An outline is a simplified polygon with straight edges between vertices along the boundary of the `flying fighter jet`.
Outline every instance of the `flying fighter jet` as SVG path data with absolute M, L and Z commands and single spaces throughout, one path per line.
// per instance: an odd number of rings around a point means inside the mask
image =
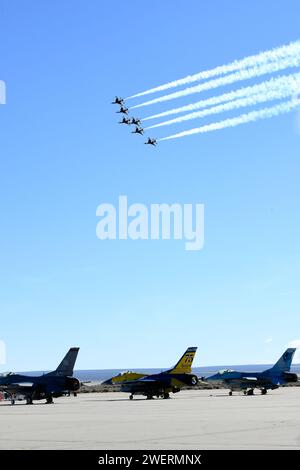
M 115 99 L 111 104 L 118 104 L 122 106 L 124 103 L 124 99 L 123 99 L 120 97 L 116 96 Z
M 128 114 L 129 109 L 125 107 L 121 106 L 119 111 L 115 112 L 118 113 Z
M 208 382 L 212 382 L 221 383 L 231 390 L 229 392 L 230 397 L 234 391 L 243 391 L 245 395 L 253 395 L 255 388 L 260 389 L 263 395 L 267 394 L 267 389 L 275 389 L 284 384 L 292 382 L 298 382 L 298 375 L 290 372 L 291 365 L 296 349 L 294 348 L 288 348 L 272 368 L 259 372 L 241 372 L 228 369 L 220 371 L 213 375 L 202 379 Z
M 141 125 L 141 120 L 138 118 L 136 118 L 132 117 L 131 124 L 133 124 L 139 126 Z
M 183 386 L 195 386 L 198 382 L 198 377 L 192 373 L 191 367 L 196 353 L 197 347 L 189 347 L 174 367 L 166 371 L 157 374 L 147 375 L 140 374 L 140 378 L 136 373 L 131 372 L 108 380 L 103 384 L 112 384 L 121 386 L 121 391 L 124 392 L 130 393 L 129 397 L 132 401 L 134 395 L 143 395 L 150 399 L 156 396 L 157 398 L 162 397 L 165 399 L 169 398 L 170 392 L 177 393 Z
M 135 130 L 130 133 L 137 134 L 143 135 L 144 133 L 144 132 L 143 128 L 136 126 Z
M 78 379 L 73 377 L 73 370 L 78 354 L 79 348 L 75 347 L 70 349 L 56 370 L 40 376 L 33 376 L 10 373 L 0 375 L 0 390 L 9 396 L 12 404 L 14 404 L 16 396 L 21 399 L 25 399 L 27 404 L 32 404 L 34 400 L 46 399 L 46 403 L 53 403 L 53 398 L 59 397 L 65 395 L 78 391 L 80 387 L 80 383 Z
M 157 143 L 156 139 L 150 138 L 147 139 L 149 140 L 143 143 L 146 144 L 147 144 L 155 146 L 157 145 Z
M 131 120 L 132 119 L 123 117 L 122 121 L 119 122 L 119 124 L 125 124 L 129 125 L 132 124 Z

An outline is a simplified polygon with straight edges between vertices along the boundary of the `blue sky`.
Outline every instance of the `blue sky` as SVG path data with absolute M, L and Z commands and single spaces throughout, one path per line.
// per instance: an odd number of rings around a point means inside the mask
M 56 366 L 68 346 L 81 346 L 77 368 L 162 367 L 171 365 L 187 346 L 199 346 L 195 365 L 273 362 L 289 342 L 300 338 L 299 291 L 300 266 L 299 155 L 300 134 L 296 124 L 298 116 L 294 113 L 232 129 L 165 142 L 155 149 L 140 144 L 143 140 L 116 124 L 117 118 L 110 103 L 115 94 L 127 96 L 157 85 L 299 39 L 300 2 L 290 0 L 273 2 L 201 1 L 102 2 L 38 1 L 12 2 L 4 0 L 1 7 L 0 30 L 1 67 L 0 77 L 7 85 L 7 104 L 0 107 L 1 207 L 0 292 L 1 338 L 7 344 L 7 370 L 47 369 Z M 96 238 L 96 207 L 103 202 L 117 203 L 120 194 L 126 194 L 130 203 L 205 203 L 205 248 L 198 252 L 187 252 L 179 241 L 101 241 Z

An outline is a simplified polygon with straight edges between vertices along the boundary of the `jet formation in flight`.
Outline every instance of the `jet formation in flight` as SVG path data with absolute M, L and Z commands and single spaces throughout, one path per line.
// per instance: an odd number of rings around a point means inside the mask
M 134 131 L 130 132 L 133 134 L 137 134 L 142 135 L 144 134 L 144 130 L 141 123 L 141 119 L 136 117 L 128 118 L 124 116 L 120 122 L 119 120 L 119 124 L 134 125 L 136 126 Z M 120 106 L 119 110 L 115 112 L 120 113 L 128 116 L 129 109 L 125 106 L 125 100 L 122 98 L 118 96 L 117 95 L 112 103 Z M 153 138 L 148 138 L 148 140 L 144 143 L 148 145 L 156 146 L 157 144 L 157 140 Z

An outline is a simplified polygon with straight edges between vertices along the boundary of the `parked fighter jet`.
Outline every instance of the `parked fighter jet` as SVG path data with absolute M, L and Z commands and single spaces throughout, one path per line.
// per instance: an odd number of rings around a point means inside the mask
M 122 121 L 119 122 L 119 124 L 124 124 L 131 125 L 132 123 L 130 118 L 127 118 L 123 117 Z
M 124 380 L 120 375 L 111 379 L 104 384 L 109 383 L 116 384 L 121 387 L 121 391 L 124 392 L 130 393 L 129 399 L 133 399 L 133 395 L 143 395 L 150 399 L 156 396 L 157 398 L 162 397 L 165 399 L 169 398 L 170 392 L 177 393 L 183 386 L 193 386 L 197 384 L 198 380 L 197 376 L 191 373 L 191 366 L 196 353 L 197 347 L 189 347 L 174 367 L 166 371 L 157 374 L 147 375 L 141 375 L 140 379 L 134 375 L 135 373 L 130 373 L 124 374 Z
M 34 400 L 46 399 L 46 403 L 53 403 L 53 399 L 60 396 L 70 394 L 70 392 L 75 392 L 79 390 L 80 384 L 79 380 L 73 377 L 73 370 L 79 349 L 78 347 L 70 349 L 56 370 L 41 376 L 33 376 L 10 373 L 4 374 L 0 377 L 0 391 L 4 392 L 11 398 L 11 404 L 14 404 L 16 396 L 22 399 L 26 399 L 26 404 L 32 404 Z
M 119 111 L 115 112 L 118 113 L 128 114 L 129 109 L 125 107 L 121 106 Z
M 113 100 L 112 104 L 117 104 L 122 106 L 124 103 L 124 99 L 123 99 L 120 97 L 116 96 L 114 102 Z
M 157 143 L 156 139 L 151 138 L 147 138 L 149 139 L 144 143 L 147 144 L 155 146 L 157 145 Z
M 298 382 L 298 375 L 290 372 L 291 365 L 296 348 L 288 348 L 273 367 L 261 372 L 241 372 L 228 369 L 220 371 L 213 375 L 205 378 L 204 380 L 210 382 L 220 382 L 228 386 L 230 390 L 228 395 L 232 395 L 233 391 L 243 391 L 245 395 L 253 395 L 255 388 L 260 389 L 262 394 L 265 395 L 268 389 L 275 389 L 284 384 L 292 382 Z
M 136 126 L 135 130 L 130 133 L 137 134 L 143 135 L 144 133 L 144 132 L 143 128 Z
M 141 120 L 138 118 L 136 118 L 132 117 L 131 124 L 133 124 L 137 126 L 140 126 L 141 124 Z

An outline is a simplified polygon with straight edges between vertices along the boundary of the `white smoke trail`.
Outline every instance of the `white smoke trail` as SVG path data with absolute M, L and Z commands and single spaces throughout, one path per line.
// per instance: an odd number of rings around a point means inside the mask
M 126 99 L 134 98 L 162 91 L 179 86 L 184 85 L 205 79 L 204 80 L 246 68 L 260 65 L 275 61 L 279 61 L 288 56 L 299 52 L 300 44 L 300 40 L 289 44 L 250 56 L 240 60 L 236 60 L 229 64 L 215 67 L 215 68 L 197 73 L 178 80 L 172 81 L 163 85 L 152 88 L 143 92 L 138 93 L 127 98 Z
M 242 107 L 253 106 L 256 104 L 265 102 L 294 96 L 298 88 L 298 84 L 300 79 L 300 73 L 291 76 L 281 77 L 280 79 L 257 85 L 253 86 L 250 90 L 250 95 L 218 105 L 218 106 L 208 108 L 201 111 L 193 112 L 180 117 L 162 122 L 145 128 L 145 130 L 183 122 L 194 119 L 204 117 L 210 115 L 224 112 Z M 268 86 L 270 82 L 272 83 L 272 87 Z M 251 92 L 256 89 L 256 94 Z
M 156 98 L 152 100 L 136 105 L 130 108 L 131 109 L 152 105 L 153 104 L 171 100 L 177 98 L 196 93 L 199 93 L 203 91 L 212 89 L 234 83 L 235 82 L 252 78 L 286 69 L 290 67 L 296 67 L 300 65 L 300 54 L 282 60 L 279 62 L 269 63 L 265 65 L 239 71 L 220 78 L 208 81 L 196 86 L 187 88 L 183 90 Z
M 188 111 L 192 111 L 220 104 L 224 102 L 231 101 L 246 96 L 250 96 L 253 94 L 257 94 L 260 92 L 264 92 L 271 88 L 283 85 L 288 81 L 290 77 L 295 77 L 299 74 L 295 74 L 291 75 L 286 75 L 271 79 L 258 84 L 242 88 L 206 99 L 198 101 L 194 103 L 175 108 L 156 114 L 146 117 L 141 120 L 144 122 L 150 120 L 181 113 Z
M 166 137 L 157 140 L 158 142 L 161 141 L 179 138 L 195 134 L 211 132 L 229 127 L 235 127 L 239 125 L 263 119 L 267 119 L 273 117 L 292 111 L 293 109 L 300 108 L 300 100 L 296 99 L 271 107 L 262 109 L 257 111 L 253 111 L 249 113 L 243 114 L 237 117 L 228 119 L 185 131 Z

